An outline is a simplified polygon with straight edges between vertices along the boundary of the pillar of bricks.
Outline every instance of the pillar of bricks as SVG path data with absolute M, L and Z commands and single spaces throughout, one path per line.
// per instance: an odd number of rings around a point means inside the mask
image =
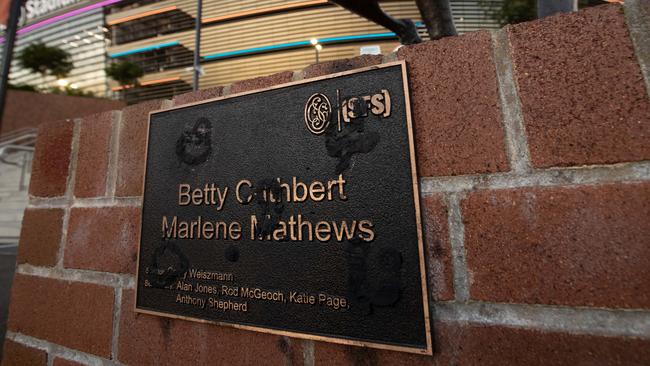
M 608 5 L 513 26 L 404 47 L 395 54 L 329 62 L 163 100 L 153 101 L 79 119 L 47 123 L 40 127 L 30 191 L 30 203 L 24 219 L 2 365 L 197 364 L 353 365 L 357 364 L 494 365 L 515 364 L 538 365 L 650 365 L 650 180 L 649 13 L 648 2 L 633 0 L 621 5 Z M 405 60 L 408 68 L 426 239 L 426 253 L 434 345 L 433 357 L 316 342 L 134 313 L 134 286 L 147 119 L 149 111 L 395 60 Z

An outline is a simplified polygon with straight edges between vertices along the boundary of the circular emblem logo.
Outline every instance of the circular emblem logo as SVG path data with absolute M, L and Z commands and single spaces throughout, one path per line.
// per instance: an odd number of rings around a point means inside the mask
M 314 134 L 318 135 L 323 133 L 329 125 L 330 121 L 332 108 L 329 99 L 324 94 L 318 93 L 314 93 L 308 100 L 305 107 L 304 118 L 308 129 Z

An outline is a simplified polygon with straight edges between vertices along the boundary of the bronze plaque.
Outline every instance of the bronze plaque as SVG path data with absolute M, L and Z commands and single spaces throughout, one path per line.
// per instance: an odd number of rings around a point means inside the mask
M 398 62 L 297 82 L 150 113 L 140 246 L 138 260 L 136 312 L 209 322 L 246 329 L 303 338 L 425 354 L 431 354 L 431 337 L 413 135 L 404 62 Z

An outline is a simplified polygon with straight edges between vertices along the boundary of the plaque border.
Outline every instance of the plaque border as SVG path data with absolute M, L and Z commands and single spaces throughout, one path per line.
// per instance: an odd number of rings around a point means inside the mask
M 432 355 L 432 329 L 429 307 L 425 258 L 422 228 L 422 218 L 421 214 L 417 168 L 415 157 L 414 136 L 412 122 L 411 106 L 406 65 L 405 60 L 400 60 L 312 78 L 294 81 L 265 88 L 252 90 L 180 105 L 156 110 L 149 112 L 146 129 L 146 139 L 142 189 L 143 198 L 142 205 L 144 205 L 144 197 L 148 156 L 151 116 L 155 114 L 212 102 L 254 94 L 272 90 L 365 72 L 373 70 L 398 66 L 401 68 L 407 125 L 413 194 L 418 244 L 419 263 L 421 278 L 421 285 L 425 331 L 426 348 L 393 345 L 389 344 L 356 340 L 343 337 L 324 336 L 294 331 L 283 330 L 259 326 L 247 325 L 204 319 L 157 311 L 137 308 L 140 255 L 142 240 L 142 226 L 143 206 L 140 210 L 140 222 L 135 281 L 135 299 L 133 307 L 134 312 L 138 313 L 229 327 L 239 329 L 309 340 L 322 341 L 339 344 L 356 346 L 426 355 Z

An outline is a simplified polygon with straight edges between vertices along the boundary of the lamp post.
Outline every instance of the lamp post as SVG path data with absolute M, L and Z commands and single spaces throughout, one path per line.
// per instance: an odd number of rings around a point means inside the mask
M 318 65 L 319 61 L 319 54 L 322 49 L 322 45 L 320 44 L 319 43 L 317 38 L 312 38 L 310 41 L 310 43 L 314 46 L 316 59 L 316 62 Z
M 193 61 L 193 90 L 196 91 L 199 89 L 199 79 L 201 71 L 200 64 L 200 47 L 201 39 L 202 5 L 202 0 L 197 0 L 197 13 L 195 21 L 195 47 Z
M 318 65 L 319 61 L 319 54 L 322 49 L 322 45 L 321 44 L 317 44 L 316 46 L 315 44 L 316 56 L 316 62 Z
M 13 51 L 20 14 L 22 1 L 20 0 L 10 0 L 9 16 L 7 20 L 7 27 L 5 33 L 5 42 L 2 53 L 2 68 L 0 72 L 0 129 L 1 127 L 4 109 L 8 82 L 8 78 L 10 70 L 13 53 Z

